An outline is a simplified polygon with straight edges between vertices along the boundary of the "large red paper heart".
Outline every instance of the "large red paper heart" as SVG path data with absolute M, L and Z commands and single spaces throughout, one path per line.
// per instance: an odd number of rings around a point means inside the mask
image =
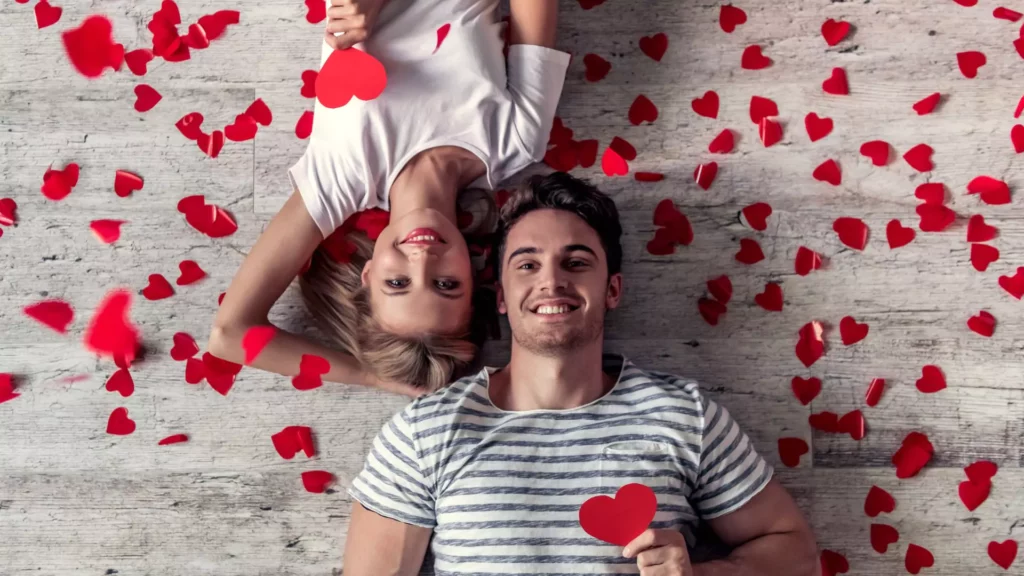
M 141 84 L 135 87 L 134 91 L 136 95 L 136 101 L 133 107 L 139 112 L 147 112 L 156 106 L 162 99 L 162 95 L 152 87 L 146 84 Z
M 822 264 L 822 260 L 821 255 L 809 249 L 804 246 L 800 246 L 795 257 L 795 272 L 801 276 L 806 276 L 812 271 L 819 269 Z
M 961 501 L 969 511 L 973 511 L 979 507 L 989 496 L 991 488 L 991 482 L 987 480 L 979 482 L 974 482 L 969 480 L 960 483 L 958 487 L 958 494 Z
M 579 510 L 578 516 L 581 527 L 586 533 L 595 538 L 619 546 L 626 546 L 647 529 L 657 512 L 657 499 L 653 491 L 643 484 L 631 483 L 620 487 L 613 497 L 602 495 L 590 498 L 583 503 Z
M 849 571 L 849 565 L 847 559 L 842 555 L 829 549 L 822 549 L 820 557 L 821 576 L 834 576 L 845 573 Z
M 720 9 L 719 22 L 721 29 L 727 33 L 731 33 L 735 30 L 737 26 L 744 24 L 747 20 L 747 15 L 742 9 L 732 5 L 723 5 Z
M 310 354 L 303 354 L 300 361 L 300 372 L 292 378 L 292 383 L 294 388 L 301 391 L 310 390 L 323 386 L 322 376 L 326 374 L 330 371 L 330 365 L 328 361 L 322 357 Z
M 830 18 L 822 24 L 821 30 L 821 34 L 829 46 L 835 46 L 845 38 L 851 27 L 850 23 L 843 21 L 838 21 Z
M 971 464 L 964 468 L 964 470 L 970 481 L 981 483 L 990 481 L 998 472 L 998 466 L 993 462 L 984 460 L 980 460 Z
M 910 544 L 907 550 L 905 560 L 905 567 L 909 573 L 915 575 L 919 573 L 921 569 L 930 567 L 934 565 L 934 556 L 926 549 L 914 544 Z
M 798 333 L 798 342 L 795 349 L 796 355 L 803 365 L 808 368 L 816 362 L 824 353 L 823 328 L 822 324 L 817 321 L 811 321 L 802 326 Z
M 136 423 L 128 417 L 128 410 L 123 407 L 119 407 L 110 414 L 107 425 L 106 432 L 113 435 L 128 435 L 133 433 L 136 428 Z
M 846 73 L 842 68 L 836 67 L 832 69 L 831 76 L 823 82 L 822 87 L 823 91 L 829 94 L 836 95 L 849 95 L 849 88 Z
M 836 413 L 828 411 L 824 411 L 819 413 L 810 414 L 808 418 L 808 422 L 811 428 L 817 430 L 828 433 L 839 433 L 839 417 Z
M 694 180 L 698 186 L 705 190 L 708 190 L 712 184 L 718 171 L 718 164 L 715 162 L 707 162 L 709 163 L 700 164 L 696 167 L 693 176 Z
M 307 457 L 311 458 L 315 456 L 315 450 L 312 438 L 312 433 L 310 428 L 306 426 L 287 426 L 279 432 L 271 436 L 272 443 L 275 449 L 282 458 L 291 460 L 300 450 L 304 452 Z
M 897 478 L 904 479 L 915 476 L 930 460 L 934 452 L 934 448 L 927 436 L 922 433 L 914 431 L 909 433 L 902 442 L 901 446 L 892 457 L 892 462 L 896 467 Z
M 770 205 L 764 202 L 759 202 L 747 206 L 742 209 L 741 213 L 747 224 L 753 229 L 759 231 L 763 231 L 767 229 L 767 219 L 772 213 L 772 209 Z
M 872 163 L 876 166 L 885 166 L 888 162 L 890 154 L 890 146 L 887 142 L 880 140 L 866 142 L 861 145 L 859 153 L 871 159 Z
M 759 137 L 764 147 L 769 147 L 782 140 L 783 133 L 782 127 L 780 123 L 768 117 L 763 117 L 759 124 Z
M 771 283 L 767 283 L 763 292 L 756 295 L 754 299 L 757 304 L 767 311 L 782 311 L 784 303 L 783 300 L 783 293 L 781 287 L 777 284 Z
M 237 142 L 247 141 L 255 138 L 258 130 L 258 125 L 254 119 L 245 114 L 237 115 L 232 124 L 225 126 L 224 131 L 225 137 L 229 140 Z
M 719 317 L 727 312 L 727 308 L 724 303 L 714 300 L 701 297 L 698 301 L 698 310 L 702 318 L 711 326 L 716 326 L 719 321 Z
M 1014 276 L 1009 276 L 1003 275 L 999 277 L 998 282 L 999 286 L 1001 287 L 1012 296 L 1018 300 L 1024 297 L 1024 267 L 1018 267 Z M 976 244 L 975 246 L 980 246 Z
M 829 159 L 818 166 L 814 171 L 812 175 L 816 180 L 827 182 L 834 186 L 839 186 L 841 183 L 841 172 L 838 164 L 834 159 Z
M 658 119 L 658 109 L 650 99 L 642 94 L 635 99 L 628 112 L 628 118 L 631 124 L 635 125 L 639 125 L 646 121 L 652 123 Z
M 316 96 L 320 103 L 329 110 L 344 106 L 354 97 L 364 101 L 374 100 L 385 90 L 387 83 L 387 75 L 384 67 L 375 57 L 355 48 L 350 48 L 343 50 L 333 50 L 320 71 L 316 81 Z
M 867 335 L 869 331 L 869 326 L 865 323 L 858 324 L 852 316 L 844 316 L 840 322 L 840 333 L 843 344 L 848 346 L 856 343 L 864 339 Z
M 865 396 L 865 402 L 867 406 L 872 407 L 877 406 L 885 387 L 885 379 L 879 378 L 873 378 L 868 387 Z
M 987 204 L 992 205 L 1000 205 L 1009 203 L 1011 199 L 1010 191 L 1008 185 L 1004 182 L 988 176 L 978 176 L 968 183 L 968 194 L 979 194 L 982 201 Z
M 148 283 L 146 287 L 142 289 L 141 294 L 147 299 L 153 301 L 164 299 L 173 295 L 174 291 L 171 285 L 163 275 L 159 274 L 151 274 L 148 278 Z
M 751 265 L 764 260 L 765 256 L 759 244 L 756 240 L 748 238 L 744 238 L 740 240 L 740 249 L 735 255 L 735 260 L 744 264 Z
M 816 113 L 812 112 L 805 116 L 805 129 L 812 143 L 827 136 L 833 130 L 834 124 L 832 118 L 823 117 L 819 117 Z
M 998 234 L 998 228 L 986 224 L 983 215 L 977 214 L 971 216 L 968 223 L 967 232 L 967 241 L 972 243 L 977 242 L 986 242 L 994 239 Z
M 334 476 L 330 472 L 322 471 L 306 471 L 301 474 L 302 483 L 306 491 L 312 493 L 324 493 L 328 487 L 334 480 Z
M 50 5 L 47 0 L 40 0 L 34 8 L 34 12 L 38 29 L 42 29 L 57 23 L 62 15 L 62 8 Z
M 924 393 L 934 393 L 946 388 L 946 382 L 943 374 L 940 368 L 934 365 L 927 365 L 922 368 L 922 377 L 916 381 L 916 386 L 918 390 Z
M 878 516 L 881 513 L 890 513 L 895 510 L 896 504 L 894 498 L 885 490 L 873 485 L 869 491 L 865 500 L 864 509 L 866 515 L 873 518 Z
M 709 291 L 715 299 L 723 304 L 727 304 L 730 300 L 733 293 L 733 287 L 730 278 L 726 275 L 722 275 L 715 278 L 708 280 L 706 284 Z
M 919 115 L 925 115 L 931 113 L 939 103 L 941 99 L 941 93 L 936 92 L 915 103 L 912 108 Z
M 719 98 L 716 92 L 709 90 L 702 97 L 693 99 L 691 103 L 691 107 L 698 115 L 713 119 L 717 118 L 720 103 Z
M 910 166 L 921 172 L 931 171 L 934 167 L 931 158 L 933 150 L 929 145 L 923 143 L 915 146 L 906 152 L 903 157 Z
M 766 68 L 772 64 L 772 60 L 764 55 L 759 45 L 751 45 L 744 49 L 741 59 L 741 68 L 749 70 L 757 70 Z
M 588 82 L 598 82 L 607 76 L 611 69 L 611 64 L 599 55 L 588 53 L 583 57 L 583 61 L 585 68 L 585 77 Z
M 62 32 L 62 42 L 69 59 L 76 70 L 83 75 L 89 78 L 96 78 L 102 75 L 105 68 L 110 67 L 118 70 L 123 62 L 124 54 L 122 45 L 114 43 L 112 35 L 113 28 L 109 19 L 101 15 L 93 15 L 87 17 L 79 27 Z
M 958 66 L 962 74 L 967 78 L 972 79 L 976 77 L 980 67 L 984 66 L 987 62 L 985 54 L 979 51 L 966 51 L 957 53 L 957 60 Z
M 852 439 L 856 441 L 862 440 L 866 434 L 866 422 L 862 412 L 859 410 L 854 410 L 842 416 L 837 423 L 838 432 L 849 434 Z
M 891 249 L 895 249 L 907 245 L 915 239 L 917 233 L 911 228 L 902 226 L 898 219 L 893 219 L 887 224 L 886 233 L 888 243 Z
M 915 209 L 920 218 L 919 229 L 925 232 L 939 232 L 943 230 L 953 223 L 956 219 L 956 213 L 946 206 L 937 204 L 926 204 L 917 205 Z
M 177 361 L 183 361 L 193 357 L 199 352 L 199 348 L 193 337 L 184 332 L 178 332 L 173 335 L 173 346 L 170 352 L 170 356 Z
M 245 353 L 244 364 L 249 365 L 257 358 L 263 349 L 273 338 L 276 334 L 276 328 L 271 325 L 251 326 L 246 332 L 242 340 L 242 347 Z
M 849 217 L 840 217 L 835 220 L 833 224 L 833 229 L 837 234 L 841 242 L 848 247 L 858 250 L 863 250 L 866 245 L 868 237 L 868 227 L 861 219 Z
M 116 289 L 109 292 L 99 306 L 85 331 L 83 341 L 87 350 L 97 355 L 123 360 L 128 366 L 133 362 L 140 345 L 138 329 L 130 322 L 130 309 L 132 301 L 132 293 L 122 289 Z
M 70 304 L 61 300 L 53 299 L 39 302 L 35 304 L 28 305 L 23 308 L 23 312 L 30 317 L 61 334 L 66 334 L 68 327 L 74 319 L 74 312 Z
M 90 223 L 90 229 L 94 235 L 101 243 L 110 244 L 117 241 L 120 237 L 121 232 L 120 227 L 126 221 L 116 220 L 95 220 Z
M 801 456 L 809 452 L 809 448 L 805 440 L 801 438 L 790 437 L 788 438 L 780 438 L 778 441 L 778 448 L 781 460 L 784 465 L 791 468 L 799 465 Z
M 1018 543 L 1014 540 L 1010 539 L 1001 543 L 993 541 L 988 544 L 987 550 L 988 554 L 992 561 L 1005 570 L 1009 569 L 1015 560 L 1018 552 Z
M 206 277 L 206 273 L 195 261 L 189 260 L 183 260 L 179 265 L 180 274 L 176 281 L 178 286 L 190 285 Z
M 159 441 L 158 444 L 160 446 L 170 445 L 179 443 L 183 443 L 188 441 L 188 436 L 184 434 L 176 434 L 164 438 Z
M 755 95 L 751 97 L 749 108 L 749 115 L 752 123 L 760 125 L 761 120 L 765 117 L 779 116 L 779 111 L 777 105 L 773 100 Z
M 143 179 L 137 175 L 123 170 L 117 170 L 115 174 L 115 179 L 114 188 L 116 195 L 123 198 L 129 196 L 132 192 L 137 191 L 142 189 L 144 184 Z
M 105 384 L 105 390 L 112 392 L 117 392 L 123 397 L 129 397 L 134 393 L 135 387 L 133 378 L 128 370 L 123 368 L 114 372 Z
M 13 226 L 17 221 L 17 217 L 16 212 L 17 208 L 17 204 L 12 198 L 2 198 L 0 201 L 0 225 L 7 226 Z
M 872 547 L 875 551 L 881 554 L 886 553 L 889 545 L 898 542 L 900 536 L 898 531 L 894 527 L 883 524 L 872 524 L 870 528 L 870 539 Z
M 970 317 L 967 322 L 969 329 L 978 334 L 984 337 L 990 337 L 994 334 L 994 330 L 996 321 L 993 315 L 986 311 L 981 311 L 978 315 Z
M 944 204 L 946 192 L 945 187 L 942 183 L 936 182 L 920 184 L 915 190 L 915 197 L 929 204 Z
M 710 142 L 708 149 L 710 153 L 724 154 L 732 151 L 734 147 L 734 137 L 732 131 L 728 129 L 724 129 Z
M 821 391 L 822 387 L 822 383 L 819 378 L 813 377 L 806 379 L 799 377 L 794 377 L 791 382 L 791 387 L 795 397 L 799 400 L 801 404 L 805 406 L 815 399 Z
M 642 52 L 653 60 L 660 62 L 668 47 L 668 37 L 663 33 L 659 33 L 650 37 L 644 36 L 639 41 L 639 47 Z
M 79 166 L 75 163 L 70 163 L 62 170 L 55 170 L 48 168 L 43 177 L 43 184 L 41 188 L 42 194 L 47 198 L 54 201 L 58 201 L 64 199 L 78 183 L 80 172 Z
M 971 252 L 970 257 L 972 265 L 977 271 L 982 272 L 986 271 L 989 265 L 999 259 L 1000 253 L 998 249 L 989 245 L 976 243 L 971 245 Z

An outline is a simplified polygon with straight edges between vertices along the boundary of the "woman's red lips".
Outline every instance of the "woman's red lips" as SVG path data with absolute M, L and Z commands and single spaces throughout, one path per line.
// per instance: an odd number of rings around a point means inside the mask
M 444 243 L 443 237 L 435 230 L 431 228 L 418 228 L 413 230 L 402 240 L 401 244 L 424 245 L 436 245 Z

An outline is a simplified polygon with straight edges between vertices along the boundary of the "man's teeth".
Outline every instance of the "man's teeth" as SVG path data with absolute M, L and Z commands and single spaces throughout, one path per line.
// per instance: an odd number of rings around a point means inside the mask
M 537 308 L 536 313 L 541 314 L 562 314 L 570 312 L 570 306 L 566 305 L 561 305 L 559 306 L 541 306 Z

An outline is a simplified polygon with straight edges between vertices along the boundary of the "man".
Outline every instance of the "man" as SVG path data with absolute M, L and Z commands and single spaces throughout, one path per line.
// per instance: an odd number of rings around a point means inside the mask
M 725 409 L 701 394 L 695 382 L 640 368 L 621 357 L 602 356 L 605 311 L 618 307 L 622 291 L 620 225 L 614 203 L 595 188 L 564 173 L 532 178 L 502 209 L 503 240 L 499 250 L 500 282 L 499 311 L 507 315 L 512 333 L 511 362 L 501 369 L 490 368 L 413 402 L 381 429 L 363 470 L 348 491 L 355 500 L 345 554 L 345 576 L 413 575 L 418 572 L 429 542 L 434 557 L 423 566 L 439 575 L 570 574 L 639 574 L 643 576 L 808 575 L 816 573 L 816 543 L 802 513 Z M 658 509 L 650 528 L 624 548 L 599 541 L 582 530 L 577 516 L 582 503 L 597 494 L 611 495 L 627 483 L 643 483 L 657 495 Z M 691 565 L 686 546 L 694 544 L 693 530 L 702 518 L 733 551 L 725 560 Z

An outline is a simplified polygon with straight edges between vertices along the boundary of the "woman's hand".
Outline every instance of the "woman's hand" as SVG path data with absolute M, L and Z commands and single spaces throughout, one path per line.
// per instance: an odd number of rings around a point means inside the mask
M 331 6 L 327 11 L 328 20 L 325 35 L 325 41 L 333 48 L 339 50 L 347 49 L 358 43 L 365 41 L 375 26 L 380 11 L 385 0 L 330 0 Z M 334 33 L 344 33 L 338 36 Z

